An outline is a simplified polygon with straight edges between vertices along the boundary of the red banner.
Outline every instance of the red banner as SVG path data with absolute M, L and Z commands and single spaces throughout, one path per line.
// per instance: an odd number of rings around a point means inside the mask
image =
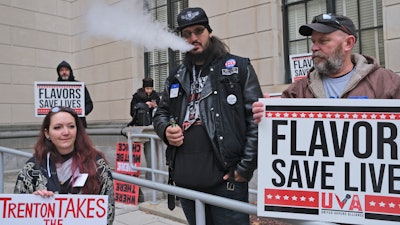
M 127 204 L 138 205 L 139 190 L 139 186 L 129 183 L 121 181 L 115 180 L 114 179 L 114 183 L 115 201 Z M 136 170 L 130 166 L 129 161 L 129 150 L 127 142 L 117 142 L 116 145 L 116 165 L 115 172 L 132 176 L 139 177 L 140 175 L 140 171 Z M 132 145 L 132 162 L 135 167 L 140 167 L 141 163 L 141 156 L 143 145 L 142 143 L 137 143 L 133 142 Z

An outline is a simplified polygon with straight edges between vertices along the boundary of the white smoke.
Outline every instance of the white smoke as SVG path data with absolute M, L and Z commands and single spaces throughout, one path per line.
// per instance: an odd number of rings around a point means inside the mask
M 144 12 L 143 7 L 137 0 L 122 1 L 113 5 L 109 5 L 102 1 L 97 0 L 92 3 L 85 18 L 88 34 L 92 36 L 108 38 L 118 40 L 130 41 L 144 47 L 146 51 L 163 50 L 170 48 L 173 50 L 179 50 L 183 52 L 188 51 L 194 47 L 188 43 L 174 33 L 170 32 L 167 26 L 157 21 L 153 20 L 151 15 Z

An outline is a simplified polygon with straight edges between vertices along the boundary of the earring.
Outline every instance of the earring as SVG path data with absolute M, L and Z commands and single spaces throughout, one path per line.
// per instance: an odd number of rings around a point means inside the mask
M 51 141 L 51 138 L 49 137 L 46 139 L 49 141 Z

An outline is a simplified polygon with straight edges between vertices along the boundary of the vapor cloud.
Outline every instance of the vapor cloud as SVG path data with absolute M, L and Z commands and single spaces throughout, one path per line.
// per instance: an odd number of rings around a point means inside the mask
M 184 40 L 175 34 L 169 31 L 167 26 L 157 21 L 153 20 L 151 15 L 144 12 L 143 8 L 137 0 L 122 1 L 116 4 L 109 5 L 102 1 L 97 0 L 92 3 L 86 15 L 85 20 L 87 27 L 87 31 L 90 36 L 108 38 L 118 40 L 130 41 L 144 47 L 146 51 L 161 50 L 169 48 L 173 50 L 179 50 L 183 52 L 189 51 L 193 46 L 184 41 Z

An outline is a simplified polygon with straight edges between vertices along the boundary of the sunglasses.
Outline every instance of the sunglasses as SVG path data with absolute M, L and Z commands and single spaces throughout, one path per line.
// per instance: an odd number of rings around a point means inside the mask
M 332 24 L 333 25 L 344 32 L 350 35 L 354 35 L 352 32 L 337 19 L 335 15 L 329 14 L 320 14 L 322 15 L 315 16 L 312 21 L 312 23 L 313 23 Z
M 60 111 L 66 112 L 70 112 L 68 113 L 75 115 L 73 114 L 77 114 L 72 108 L 60 106 L 56 106 L 50 109 L 52 110 L 49 110 L 53 113 L 62 112 Z
M 187 31 L 189 30 L 182 31 L 181 36 L 187 39 L 191 37 L 193 33 L 194 34 L 197 36 L 202 34 L 206 28 L 204 27 L 198 27 L 192 31 Z

